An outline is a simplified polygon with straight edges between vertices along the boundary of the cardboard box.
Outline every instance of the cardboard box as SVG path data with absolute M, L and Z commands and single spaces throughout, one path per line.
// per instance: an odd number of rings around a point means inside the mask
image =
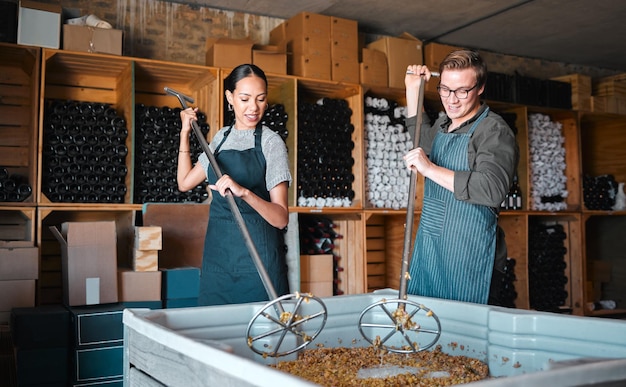
M 13 280 L 38 279 L 39 265 L 39 249 L 36 247 L 29 247 L 25 248 L 0 248 L 0 280 Z
M 331 70 L 331 52 L 330 54 L 331 42 L 330 17 L 323 15 L 307 12 L 301 12 L 285 22 L 284 30 L 286 49 L 288 53 L 288 73 L 294 75 L 303 77 L 330 80 L 332 75 Z
M 61 21 L 62 7 L 59 5 L 48 4 L 33 1 L 21 0 L 19 5 L 18 20 L 17 43 L 22 45 L 35 46 L 57 49 L 60 47 Z
M 331 29 L 331 80 L 340 82 L 355 83 L 359 83 L 358 40 L 358 26 L 357 21 L 353 20 L 335 17 L 331 17 L 330 23 Z
M 97 222 L 64 222 L 60 231 L 54 226 L 49 228 L 61 244 L 62 256 L 63 298 L 65 304 L 70 306 L 87 305 L 106 303 L 114 303 L 118 301 L 117 272 L 116 226 L 114 221 L 101 221 Z
M 111 346 L 109 347 L 104 347 L 88 349 L 81 349 L 74 351 L 73 356 L 72 374 L 71 378 L 73 382 L 88 382 L 101 381 L 112 378 L 117 378 L 123 376 L 124 370 L 124 346 Z
M 17 347 L 15 352 L 16 368 L 16 375 L 20 386 L 63 386 L 67 385 L 68 377 L 68 369 L 69 349 L 66 347 L 36 348 L 31 348 L 25 349 Z
M 64 24 L 63 27 L 63 49 L 75 51 L 122 55 L 123 37 L 123 31 L 116 29 L 109 29 L 86 26 Z
M 4 281 L 0 281 L 0 294 L 2 295 L 0 298 L 0 312 L 3 312 L 0 320 L 0 324 L 9 324 L 10 320 L 10 313 L 13 308 L 33 307 L 35 304 L 35 280 L 8 280 Z
M 258 66 L 266 73 L 283 74 L 287 74 L 287 55 L 283 44 L 283 48 L 279 45 L 254 45 L 252 51 L 252 63 Z
M 160 271 L 135 271 L 128 269 L 118 268 L 118 297 L 120 302 L 143 301 L 152 301 L 161 300 L 161 281 L 162 275 Z
M 331 282 L 332 284 L 334 271 L 333 268 L 333 254 L 323 254 L 321 255 L 300 255 L 300 278 L 301 282 Z
M 11 335 L 13 340 L 14 346 L 24 349 L 33 348 L 44 348 L 67 347 L 70 342 L 69 337 L 70 315 L 68 309 L 61 305 L 56 304 L 24 308 L 13 308 L 11 314 Z
M 206 65 L 209 66 L 227 68 L 233 68 L 239 65 L 244 64 L 252 63 L 252 50 L 253 42 L 248 39 L 214 38 L 207 38 L 206 43 Z
M 331 80 L 331 68 L 330 57 L 325 55 L 324 56 L 316 55 L 301 55 L 295 54 L 289 56 L 288 65 L 288 74 L 309 78 L 313 78 L 325 80 Z
M 348 56 L 355 59 L 358 63 L 358 52 L 359 48 L 358 37 L 358 22 L 354 20 L 336 17 L 331 17 L 330 21 L 331 37 L 331 57 L 334 58 L 337 56 Z
M 162 228 L 159 226 L 137 226 L 134 228 L 135 236 L 135 244 L 134 246 L 136 250 L 142 250 L 146 251 L 153 250 L 162 250 Z
M 439 67 L 441 63 L 449 53 L 461 49 L 461 47 L 442 44 L 434 43 L 429 43 L 424 46 L 424 64 L 432 71 L 439 71 Z M 425 91 L 437 92 L 437 87 L 439 84 L 439 78 L 431 78 L 431 80 L 425 84 Z
M 423 58 L 422 41 L 407 33 L 403 33 L 400 37 L 384 37 L 367 45 L 367 48 L 374 49 L 383 52 L 387 56 L 389 87 L 394 88 L 405 88 L 404 82 L 407 66 L 415 64 L 423 64 Z
M 307 12 L 302 12 L 285 21 L 285 33 L 287 44 L 287 51 L 292 54 L 323 56 L 330 58 L 331 35 L 330 18 L 329 16 Z
M 163 234 L 163 248 L 159 253 L 159 267 L 163 268 L 192 267 L 201 267 L 203 254 L 204 244 L 210 211 L 210 205 L 205 203 L 145 203 L 142 210 L 143 225 L 162 226 Z M 194 227 L 187 227 L 192 223 Z
M 123 342 L 123 317 L 124 305 L 116 303 L 115 304 L 88 306 L 70 307 L 73 332 L 73 338 L 72 343 L 74 348 L 88 348 L 119 345 Z
M 441 63 L 445 58 L 448 54 L 454 51 L 462 49 L 462 47 L 436 43 L 429 43 L 424 46 L 424 65 L 428 66 L 431 71 L 439 71 L 439 67 Z
M 310 293 L 318 297 L 329 297 L 333 296 L 333 281 L 325 281 L 321 282 L 301 282 L 301 292 Z
M 339 82 L 352 83 L 358 84 L 360 79 L 359 73 L 360 67 L 358 62 L 355 57 L 354 60 L 340 60 L 336 59 L 332 61 L 331 74 L 331 80 Z
M 193 267 L 187 267 L 185 268 L 162 269 L 162 298 L 164 301 L 174 299 L 198 298 L 199 292 L 200 269 Z
M 374 49 L 362 48 L 362 61 L 360 64 L 360 83 L 371 86 L 377 86 L 388 87 L 388 68 L 386 55 L 382 52 Z
M 159 250 L 141 250 L 133 249 L 133 256 L 132 269 L 136 271 L 143 272 L 153 272 L 158 270 Z

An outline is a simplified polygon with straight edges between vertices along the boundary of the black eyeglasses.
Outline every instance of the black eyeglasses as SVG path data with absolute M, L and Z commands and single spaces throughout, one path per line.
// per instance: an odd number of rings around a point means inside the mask
M 459 99 L 466 99 L 471 91 L 475 89 L 477 87 L 477 83 L 474 86 L 468 89 L 460 89 L 452 90 L 446 87 L 438 86 L 437 88 L 438 92 L 441 97 L 446 98 L 453 94 Z

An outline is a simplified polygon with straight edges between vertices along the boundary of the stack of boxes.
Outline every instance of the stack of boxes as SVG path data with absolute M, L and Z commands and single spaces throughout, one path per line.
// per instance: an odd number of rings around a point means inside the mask
M 270 33 L 270 44 L 285 46 L 288 53 L 288 73 L 294 75 L 303 77 L 352 83 L 359 83 L 358 40 L 358 26 L 356 21 L 306 12 L 302 12 L 277 26 Z
M 68 385 L 68 361 L 70 357 L 69 346 L 70 340 L 68 327 L 70 318 L 68 310 L 63 305 L 48 305 L 39 307 L 13 308 L 11 315 L 11 333 L 15 352 L 17 381 L 19 386 L 36 386 L 51 385 L 64 386 Z
M 123 324 L 122 319 L 124 306 L 120 304 L 104 304 L 98 305 L 69 307 L 71 332 L 70 339 L 70 355 L 71 363 L 69 369 L 70 375 L 69 380 L 72 386 L 113 385 L 121 385 L 123 377 Z
M 60 5 L 28 0 L 19 0 L 17 39 L 18 44 L 30 46 L 36 46 L 55 49 L 63 48 L 65 50 L 122 55 L 123 35 L 122 30 L 84 25 L 63 24 L 63 10 Z
M 157 308 L 161 308 L 161 282 L 162 276 L 159 270 L 159 253 L 162 249 L 162 228 L 158 226 L 138 226 L 134 228 L 134 244 L 132 254 L 132 268 L 118 268 L 118 293 L 120 301 L 130 307 L 139 306 Z
M 0 241 L 0 295 L 0 324 L 8 324 L 10 319 L 11 310 L 14 308 L 27 307 L 31 307 L 35 305 L 35 284 L 38 277 L 38 248 L 34 246 L 33 242 L 19 241 Z
M 55 227 L 49 228 L 61 244 L 64 297 L 64 303 L 70 311 L 69 366 L 69 382 L 74 386 L 97 384 L 120 384 L 123 376 L 123 331 L 122 318 L 123 306 L 118 303 L 117 259 L 117 236 L 115 221 L 98 221 L 96 222 L 64 222 L 59 230 Z

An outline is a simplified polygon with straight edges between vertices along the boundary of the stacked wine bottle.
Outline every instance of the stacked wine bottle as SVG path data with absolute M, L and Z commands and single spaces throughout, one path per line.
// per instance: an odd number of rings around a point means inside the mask
M 82 102 L 71 100 L 46 100 L 44 111 L 42 192 L 52 202 L 85 203 L 124 203 L 127 190 L 126 177 L 127 173 L 126 158 L 128 151 L 126 144 L 128 133 L 126 120 L 116 112 L 115 108 L 110 105 L 96 102 Z
M 406 109 L 393 100 L 368 96 L 365 99 L 365 127 L 366 163 L 367 169 L 365 191 L 368 202 L 371 206 L 379 208 L 391 208 L 395 209 L 406 208 L 408 200 L 410 173 L 406 167 L 403 158 L 413 147 L 413 142 L 404 124 Z
M 511 308 L 515 308 L 515 301 L 518 295 L 515 287 L 515 283 L 516 279 L 515 270 L 516 261 L 514 258 L 508 257 L 504 269 L 504 275 L 501 279 L 500 290 L 497 298 L 499 301 L 498 306 L 508 307 Z
M 336 232 L 336 225 L 330 218 L 307 215 L 299 215 L 300 249 L 301 254 L 308 255 L 333 254 L 333 295 L 340 295 L 344 293 L 340 286 L 340 282 L 339 273 L 343 271 L 343 267 L 339 265 L 340 259 L 335 250 L 335 243 L 337 239 L 343 239 L 342 235 Z
M 6 167 L 0 167 L 0 202 L 23 202 L 31 196 L 32 192 L 32 187 L 25 176 L 18 174 L 11 174 Z
M 149 106 L 137 104 L 135 108 L 136 133 L 135 138 L 136 147 L 135 156 L 135 182 L 134 203 L 159 202 L 201 202 L 207 199 L 206 182 L 187 192 L 180 192 L 176 181 L 178 154 L 181 124 L 180 115 L 180 108 Z M 190 156 L 193 164 L 203 151 L 197 138 L 192 134 L 190 138 Z M 209 131 L 205 113 L 197 112 L 198 123 L 205 138 Z
M 613 175 L 590 176 L 586 175 L 583 180 L 584 203 L 587 209 L 592 210 L 602 210 L 607 211 L 612 209 L 615 204 L 616 195 L 617 195 L 618 184 Z
M 354 145 L 352 138 L 354 127 L 351 122 L 352 111 L 346 101 L 341 99 L 322 98 L 315 103 L 300 103 L 298 107 L 298 163 L 297 178 L 298 206 L 309 207 L 351 207 L 355 194 L 352 186 L 354 179 L 352 171 L 354 163 L 352 152 Z
M 536 221 L 529 224 L 529 261 L 528 265 L 529 279 L 529 299 L 531 308 L 542 311 L 557 311 L 565 305 L 568 295 L 565 286 L 569 280 L 565 274 L 566 265 L 565 256 L 567 249 L 564 243 L 567 237 L 562 224 L 546 224 Z

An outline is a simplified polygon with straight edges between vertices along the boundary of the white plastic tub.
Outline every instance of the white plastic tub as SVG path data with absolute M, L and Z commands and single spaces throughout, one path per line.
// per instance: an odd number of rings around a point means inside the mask
M 463 355 L 482 360 L 488 364 L 493 379 L 472 383 L 471 386 L 515 386 L 542 385 L 558 386 L 591 385 L 616 386 L 626 382 L 626 321 L 570 316 L 487 306 L 436 299 L 410 296 L 410 299 L 423 304 L 435 312 L 441 321 L 441 336 L 438 342 L 444 352 L 453 355 Z M 224 306 L 158 310 L 125 310 L 123 319 L 125 327 L 125 381 L 127 385 L 158 385 L 155 381 L 170 386 L 313 386 L 313 384 L 271 368 L 267 364 L 295 358 L 295 354 L 279 358 L 266 358 L 251 351 L 247 344 L 246 331 L 248 324 L 258 310 L 264 307 L 263 303 Z M 309 347 L 322 343 L 325 347 L 370 345 L 359 333 L 358 320 L 362 310 L 384 298 L 397 298 L 397 291 L 387 290 L 368 294 L 333 297 L 323 299 L 328 311 L 328 320 L 321 333 Z

